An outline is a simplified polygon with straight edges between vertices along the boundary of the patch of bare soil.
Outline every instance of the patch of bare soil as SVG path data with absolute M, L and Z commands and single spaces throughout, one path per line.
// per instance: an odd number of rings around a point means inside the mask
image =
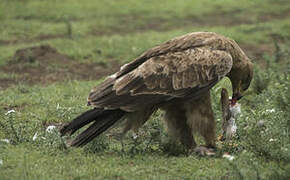
M 136 17 L 126 16 L 121 17 L 120 20 L 121 24 L 123 24 L 122 26 L 114 27 L 107 31 L 99 30 L 98 29 L 93 27 L 90 33 L 91 35 L 98 36 L 110 35 L 119 34 L 124 35 L 134 33 L 140 33 L 145 32 L 149 30 L 155 30 L 153 31 L 163 32 L 180 27 L 197 26 L 195 27 L 205 26 L 209 27 L 214 26 L 226 26 L 231 25 L 231 26 L 239 24 L 249 24 L 254 23 L 246 19 L 238 18 L 228 18 L 224 17 L 227 15 L 220 16 L 222 15 L 216 16 L 210 15 L 206 15 L 202 17 L 197 17 L 193 16 L 189 17 L 185 17 L 184 19 L 175 19 L 170 23 L 169 24 L 167 19 L 157 18 L 155 18 L 151 20 L 146 23 L 134 26 L 134 29 L 130 29 L 126 24 L 132 23 L 133 24 L 137 24 L 137 21 L 140 21 L 140 19 L 137 15 Z
M 0 77 L 0 89 L 4 89 L 13 85 L 16 85 L 20 83 L 31 84 L 40 84 L 45 85 L 53 83 L 53 82 L 71 80 L 96 80 L 107 75 L 111 74 L 119 69 L 120 65 L 115 61 L 110 61 L 106 64 L 88 63 L 81 63 L 77 62 L 66 55 L 60 53 L 55 49 L 47 45 L 38 46 L 16 50 L 15 54 L 7 65 L 0 67 L 0 72 L 7 74 L 15 74 L 10 77 Z M 244 49 L 247 55 L 255 62 L 259 64 L 263 65 L 264 61 L 263 58 L 264 54 L 273 54 L 275 48 L 270 44 L 261 45 L 257 46 L 246 44 L 240 44 L 242 49 Z
M 111 74 L 113 72 L 118 70 L 120 66 L 116 61 L 110 61 L 106 64 L 88 63 L 86 64 L 77 62 L 66 55 L 60 53 L 55 49 L 47 45 L 38 46 L 16 50 L 15 54 L 7 65 L 0 67 L 0 72 L 9 73 L 15 74 L 9 78 L 0 78 L 0 90 L 19 83 L 34 84 L 39 84 L 46 85 L 55 82 L 59 81 L 74 80 L 90 80 L 99 79 L 104 76 Z
M 13 45 L 21 43 L 30 43 L 42 41 L 51 39 L 66 38 L 67 36 L 68 35 L 60 34 L 41 34 L 43 35 L 36 36 L 31 38 L 25 39 L 6 40 L 0 40 L 0 46 L 7 45 Z
M 281 19 L 288 18 L 290 15 L 289 11 L 284 12 L 280 12 L 279 14 L 270 13 L 266 14 L 261 14 L 255 21 L 250 15 L 241 13 L 242 10 L 235 10 L 233 11 L 228 11 L 226 12 L 222 11 L 218 11 L 214 13 L 209 13 L 202 16 L 190 16 L 182 18 L 171 19 L 171 20 L 160 18 L 153 18 L 149 20 L 142 19 L 142 16 L 138 15 L 125 15 L 118 17 L 119 21 L 122 26 L 114 27 L 106 31 L 93 27 L 89 34 L 92 35 L 99 36 L 119 34 L 124 35 L 134 33 L 147 32 L 145 31 L 152 30 L 161 32 L 174 29 L 178 29 L 178 27 L 186 27 L 193 26 L 200 27 L 207 26 L 205 27 L 222 26 L 232 26 L 244 24 L 254 24 L 271 21 L 277 19 Z M 138 24 L 139 21 L 147 22 L 143 24 Z M 134 24 L 137 26 L 131 26 L 132 28 L 130 30 L 130 24 Z M 167 22 L 170 21 L 170 23 Z

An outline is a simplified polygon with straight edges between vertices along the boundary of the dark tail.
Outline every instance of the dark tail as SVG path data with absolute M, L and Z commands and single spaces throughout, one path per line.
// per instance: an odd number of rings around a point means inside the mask
M 60 130 L 61 135 L 66 135 L 64 134 L 69 133 L 71 135 L 79 129 L 88 124 L 94 121 L 87 129 L 80 134 L 71 142 L 71 146 L 82 146 L 86 144 L 99 135 L 115 124 L 118 120 L 122 118 L 125 113 L 126 112 L 119 109 L 115 110 L 106 110 L 100 109 L 94 108 L 96 109 L 89 110 L 85 112 L 73 120 L 68 124 L 62 127 Z

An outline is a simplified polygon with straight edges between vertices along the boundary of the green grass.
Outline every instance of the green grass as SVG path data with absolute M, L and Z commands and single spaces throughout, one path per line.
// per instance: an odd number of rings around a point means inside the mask
M 176 36 L 195 31 L 210 31 L 217 32 L 236 40 L 240 44 L 248 45 L 271 44 L 272 42 L 271 34 L 279 34 L 283 36 L 289 36 L 288 33 L 290 30 L 290 24 L 288 20 L 275 20 L 275 21 L 253 25 L 236 25 L 230 28 L 224 27 L 186 27 L 182 29 L 174 30 L 163 32 L 148 31 L 143 33 L 138 33 L 133 36 L 129 34 L 125 35 L 110 35 L 98 37 L 99 36 L 93 36 L 79 37 L 72 39 L 59 39 L 47 40 L 39 42 L 26 44 L 21 43 L 21 44 L 10 46 L 0 46 L 0 52 L 4 52 L 0 56 L 3 56 L 1 63 L 8 62 L 10 56 L 13 56 L 15 50 L 20 48 L 42 44 L 50 44 L 51 46 L 56 48 L 61 52 L 68 55 L 74 59 L 83 62 L 88 61 L 89 60 L 83 57 L 90 57 L 89 61 L 101 62 L 105 62 L 109 59 L 113 59 L 121 62 L 122 63 L 130 61 L 147 49 L 153 46 L 170 39 Z M 100 54 L 96 53 L 99 49 L 102 53 Z
M 0 90 L 0 139 L 6 138 L 10 140 L 11 144 L 0 142 L 0 159 L 3 163 L 0 167 L 0 179 L 198 179 L 289 179 L 290 146 L 289 83 L 289 61 L 290 3 L 285 0 L 242 0 L 238 1 L 230 0 L 171 1 L 135 0 L 110 1 L 98 0 L 65 0 L 61 1 L 51 0 L 42 1 L 38 0 L 2 0 L 0 4 L 0 78 L 17 80 L 22 74 L 1 71 L 2 67 L 11 65 L 9 63 L 16 50 L 38 45 L 49 44 L 60 52 L 69 56 L 77 63 L 101 62 L 106 64 L 110 60 L 114 60 L 122 64 L 132 60 L 148 48 L 182 34 L 194 31 L 213 31 L 232 38 L 237 41 L 256 64 L 254 80 L 247 96 L 241 100 L 243 115 L 238 122 L 238 137 L 231 143 L 218 143 L 218 151 L 214 157 L 199 157 L 194 154 L 186 155 L 180 145 L 171 146 L 161 118 L 162 112 L 157 112 L 147 124 L 140 130 L 142 135 L 135 141 L 128 133 L 123 151 L 116 135 L 121 128 L 113 129 L 84 148 L 64 148 L 64 141 L 55 133 L 50 134 L 45 132 L 46 125 L 67 122 L 87 109 L 86 98 L 91 88 L 102 81 L 73 81 L 57 82 L 44 86 L 39 84 L 29 85 L 20 81 L 9 88 Z M 221 135 L 221 117 L 219 97 L 221 87 L 231 88 L 229 80 L 224 80 L 213 88 L 212 93 L 213 108 L 217 122 L 217 135 Z M 233 162 L 221 157 L 226 151 L 236 157 Z M 280 37 L 277 41 L 279 48 L 274 49 L 273 34 Z M 263 127 L 256 126 L 260 120 L 264 122 Z M 38 137 L 36 141 L 31 140 L 37 131 Z M 16 113 L 5 114 L 12 108 Z M 200 136 L 197 140 L 202 143 Z
M 259 176 L 263 179 L 267 179 L 271 174 L 271 170 L 277 168 L 277 164 L 257 159 L 243 152 L 233 164 L 226 160 L 218 158 L 201 158 L 194 156 L 180 157 L 176 157 L 150 153 L 138 155 L 132 157 L 118 153 L 103 154 L 87 154 L 78 149 L 73 149 L 66 153 L 61 153 L 53 155 L 45 154 L 39 150 L 47 151 L 42 149 L 27 151 L 26 145 L 22 145 L 6 153 L 5 163 L 9 164 L 14 168 L 5 168 L 1 177 L 12 179 L 99 179 L 185 179 L 213 179 L 220 177 L 235 179 L 239 178 L 239 174 L 232 169 L 234 164 L 238 163 L 242 169 L 238 170 L 255 180 L 257 174 L 256 170 L 264 172 Z M 230 171 L 226 171 L 226 169 L 231 169 Z M 251 163 L 250 168 L 248 163 Z
M 195 31 L 215 31 L 231 37 L 246 44 L 269 43 L 269 33 L 282 33 L 288 35 L 290 26 L 288 21 L 290 8 L 289 3 L 278 3 L 275 1 L 268 1 L 268 3 L 261 3 L 265 1 L 249 1 L 245 0 L 236 2 L 231 0 L 213 1 L 209 0 L 203 1 L 179 1 L 168 3 L 157 1 L 116 1 L 112 2 L 104 1 L 93 1 L 89 0 L 82 2 L 76 0 L 70 1 L 41 1 L 35 0 L 13 1 L 8 1 L 4 0 L 0 6 L 1 12 L 0 17 L 1 21 L 0 34 L 0 40 L 19 41 L 16 45 L 10 45 L 7 47 L 0 46 L 1 64 L 8 61 L 8 57 L 12 55 L 16 49 L 27 46 L 27 41 L 31 45 L 35 45 L 41 43 L 47 43 L 51 44 L 62 51 L 78 60 L 83 60 L 87 55 L 91 55 L 94 60 L 106 61 L 107 56 L 112 57 L 123 62 L 129 61 L 138 54 L 151 46 L 180 34 Z M 38 42 L 38 37 L 45 35 L 52 36 L 50 40 Z M 68 35 L 68 21 L 71 25 L 73 40 L 67 39 Z M 100 57 L 94 51 L 96 49 L 101 49 L 105 53 Z M 221 24 L 215 24 L 215 18 L 220 19 Z M 270 17 L 264 19 L 260 17 Z M 137 49 L 133 52 L 132 53 L 132 49 Z M 154 31 L 163 31 L 158 33 Z M 133 36 L 130 34 L 137 34 Z
M 239 145 L 236 147 L 229 144 L 219 144 L 219 149 L 215 157 L 199 157 L 194 154 L 188 156 L 183 153 L 169 152 L 163 148 L 166 146 L 166 136 L 159 113 L 140 130 L 146 134 L 140 138 L 139 142 L 134 142 L 129 135 L 125 141 L 125 152 L 121 150 L 120 142 L 109 136 L 103 136 L 84 148 L 74 148 L 64 149 L 57 134 L 51 136 L 45 132 L 45 124 L 69 121 L 78 114 L 87 109 L 85 105 L 85 98 L 89 89 L 97 83 L 92 81 L 86 82 L 74 82 L 53 84 L 47 87 L 21 85 L 1 92 L 1 122 L 6 128 L 1 131 L 0 137 L 9 139 L 13 145 L 0 144 L 0 154 L 3 164 L 0 168 L 0 175 L 5 179 L 101 179 L 133 179 L 137 177 L 141 179 L 203 179 L 221 178 L 240 179 L 254 179 L 258 178 L 262 179 L 287 177 L 289 166 L 289 138 L 290 134 L 287 129 L 287 121 L 289 124 L 289 100 L 282 99 L 287 97 L 287 85 L 281 81 L 269 85 L 268 89 L 259 95 L 253 94 L 242 101 L 244 116 L 239 119 L 238 124 L 241 129 L 239 133 L 240 137 L 232 142 Z M 216 119 L 221 119 L 218 103 L 219 99 L 220 87 L 229 87 L 229 81 L 223 81 L 212 90 L 214 106 Z M 256 122 L 263 119 L 267 128 L 272 128 L 265 131 L 262 137 L 257 137 Z M 230 152 L 236 159 L 232 162 L 220 157 L 225 152 Z M 32 137 L 37 131 L 40 138 L 33 142 Z M 8 109 L 16 109 L 15 113 L 5 115 Z M 218 130 L 217 134 L 221 134 L 221 122 L 218 120 Z M 264 144 L 265 140 L 270 142 L 271 138 L 276 140 L 270 144 Z M 267 112 L 274 108 L 276 113 Z M 255 92 L 254 87 L 249 92 Z M 41 136 L 47 138 L 42 140 Z M 16 130 L 12 131 L 11 126 Z M 272 81 L 278 79 L 272 78 Z

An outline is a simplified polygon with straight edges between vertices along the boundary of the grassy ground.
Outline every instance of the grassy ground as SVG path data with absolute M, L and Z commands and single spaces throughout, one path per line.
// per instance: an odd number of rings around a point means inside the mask
M 152 179 L 289 179 L 290 164 L 290 126 L 289 91 L 290 3 L 286 0 L 240 0 L 164 1 L 142 0 L 138 1 L 128 0 L 119 1 L 67 0 L 60 1 L 52 0 L 47 1 L 33 0 L 2 0 L 0 6 L 0 139 L 10 139 L 10 144 L 0 141 L 0 179 Z M 194 154 L 187 155 L 179 145 L 171 146 L 161 120 L 162 113 L 158 112 L 140 131 L 139 137 L 135 140 L 130 133 L 126 138 L 124 150 L 118 140 L 118 128 L 112 130 L 84 148 L 65 148 L 63 139 L 59 138 L 56 132 L 50 133 L 45 132 L 46 127 L 52 124 L 56 125 L 68 121 L 86 109 L 86 97 L 91 88 L 99 83 L 101 78 L 117 70 L 120 65 L 133 59 L 148 48 L 176 36 L 193 31 L 213 31 L 235 39 L 241 46 L 256 65 L 255 78 L 247 97 L 242 100 L 243 115 L 238 122 L 238 137 L 230 143 L 218 143 L 218 153 L 213 157 L 199 157 Z M 221 118 L 219 96 L 221 87 L 230 87 L 229 82 L 224 80 L 212 89 L 213 105 L 218 125 L 217 135 L 221 133 Z M 236 158 L 233 162 L 221 157 L 226 151 Z M 28 48 L 45 44 L 47 48 L 34 50 Z M 35 141 L 31 140 L 37 131 L 38 137 Z M 24 54 L 16 51 L 20 49 L 24 49 Z M 6 113 L 10 110 L 16 110 L 12 113 Z

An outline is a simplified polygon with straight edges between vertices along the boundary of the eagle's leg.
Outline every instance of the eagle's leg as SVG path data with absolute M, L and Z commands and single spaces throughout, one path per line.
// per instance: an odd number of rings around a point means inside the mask
M 127 113 L 124 118 L 126 119 L 125 125 L 121 134 L 121 138 L 122 152 L 124 148 L 124 146 L 123 139 L 125 135 L 126 135 L 129 130 L 133 130 L 134 134 L 135 132 L 137 136 L 138 134 L 138 130 L 150 117 L 155 111 L 157 109 L 154 107 L 148 107 L 144 108 L 134 112 Z
M 211 102 L 210 92 L 209 91 L 199 98 L 200 99 L 185 102 L 185 106 L 186 112 L 187 122 L 193 130 L 194 132 L 198 132 L 202 137 L 203 135 L 206 144 L 205 147 L 204 147 L 197 150 L 198 151 L 201 149 L 202 152 L 206 146 L 207 149 L 208 147 L 208 150 L 214 149 L 216 147 L 215 142 L 215 130 L 216 126 L 214 118 L 214 114 L 212 109 Z
M 156 110 L 157 108 L 153 107 L 146 107 L 134 112 L 127 113 L 125 116 L 126 121 L 125 126 L 123 130 L 123 134 L 127 134 L 125 133 L 129 131 L 129 130 L 133 130 L 136 134 L 137 133 L 139 128 L 145 123 Z
M 184 106 L 180 103 L 174 103 L 161 108 L 166 111 L 165 112 L 164 119 L 166 122 L 168 130 L 168 132 L 173 138 L 173 140 L 179 140 L 186 148 L 191 149 L 195 147 L 196 145 L 192 132 L 191 128 L 187 123 Z

